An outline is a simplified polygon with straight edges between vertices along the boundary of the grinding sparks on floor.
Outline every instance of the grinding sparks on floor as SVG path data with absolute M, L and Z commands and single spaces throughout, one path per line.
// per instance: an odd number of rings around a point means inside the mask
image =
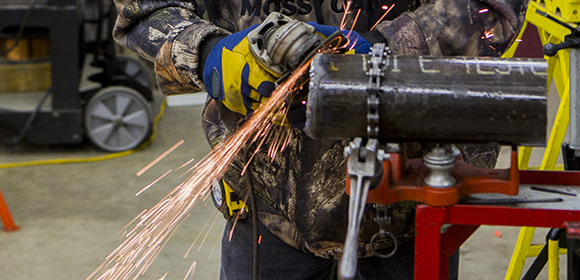
M 206 198 L 211 190 L 211 183 L 214 178 L 222 178 L 230 163 L 251 140 L 260 140 L 263 144 L 268 138 L 275 139 L 280 137 L 267 137 L 273 126 L 272 121 L 285 107 L 285 100 L 291 93 L 293 86 L 306 72 L 308 68 L 308 63 L 295 71 L 289 79 L 275 90 L 269 100 L 258 109 L 240 128 L 237 132 L 231 134 L 211 152 L 195 165 L 187 179 L 175 188 L 164 198 L 149 210 L 145 211 L 135 220 L 135 224 L 132 230 L 125 234 L 125 241 L 110 254 L 105 260 L 87 279 L 134 279 L 145 273 L 167 241 L 186 217 L 197 201 Z M 137 173 L 142 174 L 180 145 L 181 141 Z M 277 147 L 283 147 L 287 141 L 285 137 L 284 141 L 277 140 Z M 193 273 L 194 264 L 188 273 Z
M 275 89 L 266 103 L 262 104 L 235 132 L 231 133 L 207 155 L 187 171 L 188 177 L 159 202 L 150 209 L 142 212 L 128 227 L 135 223 L 132 230 L 124 233 L 125 239 L 87 279 L 135 279 L 144 274 L 164 246 L 180 225 L 189 215 L 198 200 L 205 200 L 210 194 L 213 179 L 222 178 L 233 159 L 237 156 L 243 154 L 242 150 L 251 143 L 258 142 L 258 146 L 247 161 L 241 173 L 245 173 L 252 159 L 258 152 L 264 143 L 269 143 L 268 155 L 273 158 L 288 145 L 292 134 L 285 118 L 288 108 L 286 100 L 306 83 L 303 78 L 309 69 L 310 61 L 295 70 L 289 78 Z M 183 139 L 137 173 L 139 177 L 183 143 Z M 172 170 L 170 170 L 137 193 L 138 195 L 160 180 Z M 323 47 L 320 52 L 330 53 L 337 52 L 336 48 Z M 194 261 L 184 279 L 193 274 L 196 265 Z M 186 257 L 197 240 L 198 236 L 184 257 Z M 346 42 L 341 48 L 349 46 L 351 42 Z M 211 229 L 217 218 L 217 214 L 212 223 Z M 178 168 L 190 164 L 191 160 Z M 273 130 L 274 126 L 283 128 Z M 391 10 L 392 5 L 385 13 Z M 204 238 L 209 234 L 209 229 Z

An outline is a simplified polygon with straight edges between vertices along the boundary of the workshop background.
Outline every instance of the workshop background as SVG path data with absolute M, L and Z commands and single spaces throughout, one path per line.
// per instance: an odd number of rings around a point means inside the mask
M 111 20 L 114 16 L 109 2 L 83 1 L 83 8 L 74 0 L 1 0 L 0 5 L 0 161 L 0 188 L 18 231 L 0 231 L 0 279 L 83 279 L 89 276 L 122 241 L 123 228 L 145 209 L 150 208 L 184 180 L 183 172 L 174 170 L 194 158 L 196 163 L 210 151 L 201 128 L 201 113 L 206 94 L 199 93 L 168 98 L 160 94 L 155 88 L 150 65 L 126 50 L 119 49 L 110 38 Z M 167 274 L 164 279 L 183 279 L 194 261 L 196 265 L 192 279 L 218 279 L 220 250 L 224 221 L 209 199 L 202 201 L 182 224 L 142 279 L 158 279 Z M 475 232 L 461 248 L 460 279 L 504 279 L 520 228 L 484 226 Z M 100 106 L 108 104 L 111 98 L 125 100 L 135 113 L 136 121 L 127 125 L 135 125 L 136 139 L 117 131 L 112 142 L 105 139 L 99 130 L 91 126 L 92 117 L 101 114 Z M 181 140 L 183 144 L 140 177 L 135 174 Z M 549 95 L 549 119 L 553 121 L 559 99 L 552 88 Z M 509 149 L 503 149 L 497 167 L 507 167 Z M 538 229 L 534 239 L 536 243 L 543 243 L 547 229 Z M 529 166 L 539 165 L 542 152 L 537 149 Z M 173 171 L 139 195 L 134 195 L 169 171 Z M 566 263 L 563 257 L 560 268 L 561 277 L 565 277 Z M 545 268 L 539 278 L 547 278 Z M 191 246 L 191 253 L 184 257 Z

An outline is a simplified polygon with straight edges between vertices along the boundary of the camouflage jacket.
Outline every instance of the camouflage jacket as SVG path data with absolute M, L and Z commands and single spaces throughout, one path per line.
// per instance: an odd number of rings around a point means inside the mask
M 226 35 L 263 21 L 270 12 L 277 11 L 302 21 L 316 21 L 322 24 L 338 26 L 342 20 L 346 0 L 216 0 L 208 1 L 166 0 L 114 0 L 119 15 L 113 33 L 118 43 L 133 50 L 143 57 L 154 62 L 158 84 L 162 92 L 167 95 L 200 91 L 205 88 L 200 78 L 200 45 L 209 37 Z M 267 154 L 268 147 L 263 147 L 250 165 L 252 181 L 258 196 L 259 218 L 271 231 L 291 246 L 324 257 L 340 257 L 346 232 L 348 201 L 345 191 L 346 163 L 342 152 L 346 142 L 310 139 L 300 130 L 292 130 L 292 139 L 287 148 L 270 161 Z M 522 25 L 527 4 L 527 0 L 351 0 L 351 10 L 361 12 L 354 29 L 360 33 L 367 31 L 380 19 L 384 12 L 383 7 L 396 3 L 394 8 L 375 28 L 397 55 L 440 55 L 499 56 L 514 40 Z M 221 103 L 208 99 L 203 118 L 206 135 L 212 147 L 236 126 L 241 117 L 229 111 Z M 387 229 L 399 237 L 401 241 L 409 240 L 414 235 L 413 202 L 392 204 L 392 219 Z M 498 147 L 468 146 L 462 148 L 467 161 L 479 166 L 494 167 L 498 151 Z M 369 206 L 363 219 L 360 238 L 360 257 L 370 255 L 368 243 L 372 235 L 379 230 L 373 219 L 373 208 Z M 240 154 L 234 161 L 224 178 L 234 190 L 243 196 L 248 191 L 239 183 L 240 171 L 246 160 Z M 410 155 L 420 156 L 424 145 L 409 144 Z

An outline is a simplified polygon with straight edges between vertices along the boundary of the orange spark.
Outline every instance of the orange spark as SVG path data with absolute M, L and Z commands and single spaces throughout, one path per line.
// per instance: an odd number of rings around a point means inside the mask
M 217 245 L 221 240 L 220 238 L 216 238 L 216 241 L 214 242 L 214 246 L 213 246 L 207 259 L 209 260 L 211 257 L 214 251 L 217 246 Z
M 148 170 L 165 157 L 172 152 L 178 147 L 185 142 L 183 141 L 185 140 L 181 140 L 157 158 L 147 165 L 142 169 L 135 174 L 138 176 L 140 176 Z
M 198 239 L 201 235 L 202 233 L 205 229 L 212 217 L 213 216 L 210 216 L 196 237 L 187 251 L 183 258 L 186 258 Z M 217 213 L 214 215 L 218 216 L 219 214 L 219 212 L 215 212 Z
M 389 7 L 388 8 L 383 15 L 379 19 L 370 29 L 371 30 L 373 30 L 384 18 L 394 7 L 395 5 L 394 3 Z M 386 5 L 381 8 L 385 9 Z
M 143 275 L 182 222 L 188 217 L 191 210 L 198 200 L 208 196 L 211 191 L 212 181 L 223 177 L 231 162 L 247 145 L 251 139 L 258 137 L 268 138 L 273 127 L 272 122 L 279 113 L 285 106 L 285 99 L 294 92 L 291 90 L 307 71 L 310 63 L 307 63 L 294 71 L 288 80 L 274 90 L 268 101 L 260 106 L 248 120 L 243 123 L 239 129 L 231 133 L 207 155 L 192 167 L 190 176 L 172 190 L 160 201 L 148 210 L 141 213 L 136 220 L 133 229 L 126 234 L 126 238 L 87 279 L 100 279 L 104 280 L 123 279 L 134 279 L 141 275 Z M 138 177 L 185 141 L 181 141 L 137 173 Z M 288 137 L 284 142 L 283 146 L 289 141 Z M 215 221 L 219 214 L 217 211 Z
M 143 210 L 143 211 L 132 220 L 117 233 L 117 234 L 121 234 L 119 233 L 123 232 L 132 224 L 141 216 L 148 210 L 146 209 Z
M 360 14 L 361 10 L 359 9 L 357 12 L 357 13 L 353 21 L 351 28 L 346 36 L 350 41 L 351 32 L 352 33 L 356 24 L 358 20 L 358 18 Z
M 172 170 L 168 170 L 167 172 L 152 182 L 135 194 L 135 196 L 137 196 L 144 192 L 146 190 L 159 181 L 171 172 L 172 172 Z
M 233 233 L 236 227 L 237 223 L 237 222 L 242 214 L 246 211 L 247 211 L 246 207 L 243 207 L 236 215 L 236 216 L 228 237 L 228 240 L 230 243 L 233 236 Z M 249 196 L 249 192 L 247 192 L 245 197 L 244 200 L 244 205 L 247 205 L 247 200 Z
M 195 270 L 197 262 L 196 264 L 195 260 L 190 267 L 187 273 L 184 278 L 184 280 L 188 278 L 189 275 L 193 275 L 193 274 Z
M 177 171 L 193 162 L 194 160 L 194 158 L 191 159 L 183 164 L 178 168 L 175 170 Z
M 353 48 L 355 47 L 357 42 L 358 42 L 359 37 L 357 37 L 354 42 L 353 42 L 349 48 L 349 50 L 355 49 Z
M 344 30 L 346 25 L 346 15 L 351 12 L 350 11 L 351 1 L 347 1 L 346 4 L 346 8 L 344 3 L 343 1 L 343 6 L 344 10 L 342 19 L 341 20 L 341 24 L 340 22 L 339 28 L 340 30 Z
M 200 251 L 208 236 L 211 231 L 212 230 L 215 223 L 219 215 L 216 215 L 216 216 L 213 221 L 211 225 L 203 239 L 200 244 L 197 250 L 198 251 Z

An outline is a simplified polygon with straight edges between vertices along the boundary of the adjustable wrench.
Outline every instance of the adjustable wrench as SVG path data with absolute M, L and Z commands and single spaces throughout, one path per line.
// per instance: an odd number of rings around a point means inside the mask
M 350 181 L 349 213 L 348 222 L 348 226 L 343 255 L 340 261 L 339 271 L 341 279 L 355 279 L 358 261 L 358 245 L 360 226 L 366 203 L 367 197 L 373 178 L 379 176 L 382 165 L 381 163 L 384 157 L 384 151 L 377 148 L 379 144 L 377 139 L 368 139 L 368 143 L 364 144 L 362 138 L 355 138 L 345 150 L 345 156 L 349 156 L 347 164 Z

